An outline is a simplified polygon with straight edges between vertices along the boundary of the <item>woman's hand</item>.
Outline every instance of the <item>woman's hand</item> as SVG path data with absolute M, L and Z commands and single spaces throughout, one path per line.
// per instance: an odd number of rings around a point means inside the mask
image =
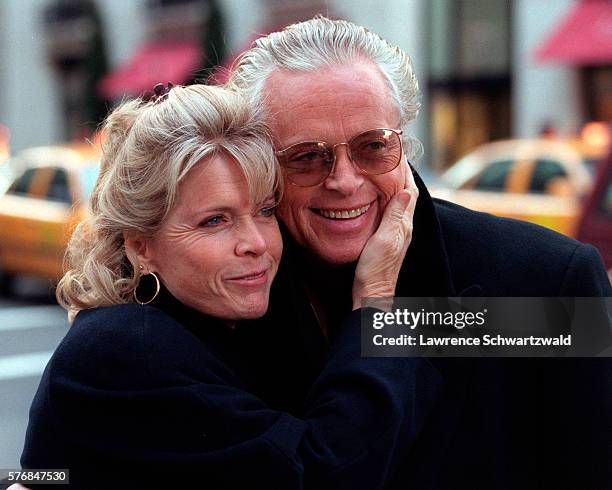
M 362 298 L 389 298 L 388 304 L 383 305 L 391 308 L 392 299 L 394 295 L 399 272 L 412 237 L 414 211 L 418 197 L 418 191 L 409 165 L 406 171 L 405 188 L 400 190 L 388 203 L 377 231 L 367 242 L 361 254 L 357 266 L 353 286 L 353 310 L 362 307 Z

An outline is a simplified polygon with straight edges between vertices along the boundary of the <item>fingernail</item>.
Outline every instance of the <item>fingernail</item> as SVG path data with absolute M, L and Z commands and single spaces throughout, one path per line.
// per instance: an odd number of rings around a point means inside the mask
M 410 195 L 409 190 L 405 189 L 400 192 L 399 198 L 398 198 L 401 205 L 405 208 L 408 204 L 410 200 Z

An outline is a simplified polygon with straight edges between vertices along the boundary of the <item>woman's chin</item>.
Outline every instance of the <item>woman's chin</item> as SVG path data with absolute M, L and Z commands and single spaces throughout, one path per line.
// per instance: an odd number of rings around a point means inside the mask
M 228 322 L 232 322 L 256 319 L 264 316 L 268 308 L 269 293 L 256 295 L 238 296 L 230 295 L 218 300 L 214 305 L 209 301 L 205 304 L 200 304 L 191 306 L 202 313 L 222 320 Z

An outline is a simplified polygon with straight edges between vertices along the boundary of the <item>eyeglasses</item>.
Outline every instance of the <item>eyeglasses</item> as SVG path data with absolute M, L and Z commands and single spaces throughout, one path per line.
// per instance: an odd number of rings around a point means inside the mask
M 325 181 L 334 171 L 336 159 L 335 149 L 339 146 L 346 146 L 347 156 L 358 168 L 363 174 L 378 175 L 392 171 L 400 164 L 402 153 L 401 130 L 383 129 L 373 129 L 356 135 L 347 142 L 333 145 L 318 141 L 301 142 L 276 152 L 284 172 L 291 184 L 302 187 L 306 187 L 318 185 Z

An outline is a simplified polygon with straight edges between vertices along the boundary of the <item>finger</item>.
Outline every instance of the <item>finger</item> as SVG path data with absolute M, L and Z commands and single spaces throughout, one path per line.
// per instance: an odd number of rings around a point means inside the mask
M 419 194 L 419 191 L 415 183 L 414 183 L 402 192 L 408 192 L 410 199 L 404 213 L 405 218 L 411 221 L 413 220 L 414 215 Z
M 404 214 L 404 218 L 407 222 L 409 219 L 411 224 L 415 210 L 419 192 L 418 188 L 415 181 L 412 169 L 406 156 L 404 154 L 404 160 L 406 167 L 405 172 L 404 187 L 403 189 L 409 193 L 410 199 L 408 205 L 405 209 Z
M 380 224 L 376 234 L 380 236 L 386 236 L 386 234 L 395 234 L 399 224 L 403 222 L 406 211 L 410 204 L 412 197 L 409 189 L 403 189 L 393 196 L 387 205 Z
M 406 189 L 411 187 L 412 186 L 416 186 L 412 169 L 408 160 L 406 156 L 405 158 L 406 168 L 404 184 L 404 188 Z

